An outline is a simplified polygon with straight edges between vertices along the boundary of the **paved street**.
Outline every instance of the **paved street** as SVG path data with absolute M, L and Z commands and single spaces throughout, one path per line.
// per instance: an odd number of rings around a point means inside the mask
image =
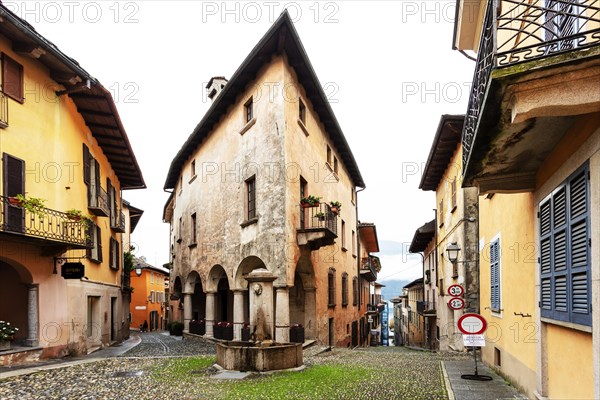
M 58 368 L 55 362 L 50 369 L 0 380 L 0 400 L 41 399 L 259 399 L 280 399 L 286 397 L 299 399 L 448 399 L 443 370 L 445 364 L 449 377 L 457 374 L 456 365 L 466 365 L 469 359 L 466 355 L 446 355 L 393 347 L 379 347 L 356 350 L 338 349 L 331 351 L 315 346 L 305 350 L 305 363 L 307 368 L 302 371 L 273 374 L 252 374 L 244 380 L 214 379 L 219 373 L 214 367 L 214 344 L 200 340 L 184 340 L 153 332 L 140 335 L 141 343 L 120 355 L 112 353 L 106 359 L 77 359 Z M 500 389 L 495 398 L 504 398 Z M 479 394 L 485 393 L 484 387 L 480 385 Z

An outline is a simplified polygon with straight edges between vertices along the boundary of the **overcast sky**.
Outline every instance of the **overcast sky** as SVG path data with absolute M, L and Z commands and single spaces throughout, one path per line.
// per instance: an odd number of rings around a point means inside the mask
M 223 75 L 229 78 L 283 10 L 287 7 L 318 77 L 326 92 L 363 175 L 367 189 L 359 194 L 359 218 L 364 222 L 376 222 L 383 268 L 378 278 L 413 279 L 421 275 L 420 257 L 407 257 L 405 251 L 416 229 L 434 217 L 435 200 L 432 192 L 423 192 L 418 189 L 422 169 L 427 157 L 441 114 L 463 114 L 466 110 L 474 63 L 451 49 L 455 0 L 428 1 L 301 1 L 297 2 L 105 1 L 90 2 L 68 1 L 2 1 L 5 5 L 32 24 L 37 30 L 112 91 L 122 120 L 149 189 L 124 192 L 124 198 L 146 211 L 132 238 L 138 248 L 137 255 L 145 255 L 150 263 L 160 265 L 169 261 L 168 225 L 162 222 L 162 209 L 168 195 L 162 190 L 170 162 L 210 106 L 203 87 L 212 76 Z

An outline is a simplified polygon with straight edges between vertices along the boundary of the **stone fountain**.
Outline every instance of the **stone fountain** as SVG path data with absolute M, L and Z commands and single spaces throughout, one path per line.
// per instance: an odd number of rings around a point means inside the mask
M 295 368 L 303 365 L 303 351 L 301 343 L 278 343 L 273 340 L 274 336 L 273 283 L 277 278 L 265 268 L 254 270 L 245 278 L 248 282 L 250 313 L 250 321 L 251 341 L 230 341 L 217 343 L 217 364 L 225 370 L 250 371 L 269 371 Z

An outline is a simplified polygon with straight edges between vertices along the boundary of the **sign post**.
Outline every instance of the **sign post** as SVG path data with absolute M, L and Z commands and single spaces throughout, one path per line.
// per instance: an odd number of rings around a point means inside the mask
M 481 315 L 473 313 L 468 313 L 460 317 L 457 324 L 458 329 L 463 333 L 463 342 L 465 346 L 471 346 L 473 352 L 475 368 L 475 372 L 473 375 L 469 374 L 460 375 L 462 379 L 472 380 L 487 381 L 492 380 L 491 376 L 478 374 L 477 359 L 477 348 L 485 346 L 485 339 L 483 335 L 487 328 L 487 321 Z

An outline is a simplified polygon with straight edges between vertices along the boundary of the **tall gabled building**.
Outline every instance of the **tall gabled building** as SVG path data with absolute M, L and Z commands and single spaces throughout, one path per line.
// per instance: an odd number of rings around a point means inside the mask
M 351 299 L 352 283 L 361 276 L 356 188 L 365 186 L 356 162 L 288 14 L 284 12 L 250 53 L 230 79 L 213 78 L 207 88 L 213 103 L 172 162 L 164 188 L 173 192 L 165 207 L 164 217 L 171 227 L 172 270 L 171 275 L 171 298 L 183 303 L 185 330 L 191 320 L 204 320 L 206 336 L 221 335 L 213 329 L 220 322 L 219 327 L 232 328 L 234 339 L 240 339 L 243 325 L 250 322 L 248 283 L 244 278 L 254 270 L 264 268 L 274 275 L 273 318 L 266 317 L 269 337 L 285 342 L 289 340 L 290 326 L 303 325 L 306 338 L 333 345 L 348 346 L 358 341 L 358 322 L 363 315 L 365 298 Z M 340 202 L 343 206 L 338 211 L 329 202 Z
M 0 44 L 2 75 L 2 91 L 0 95 L 0 152 L 2 158 L 0 188 L 0 303 L 0 319 L 11 322 L 20 329 L 13 341 L 11 351 L 0 354 L 2 365 L 20 360 L 85 353 L 128 337 L 129 291 L 123 285 L 122 263 L 123 259 L 122 238 L 125 225 L 121 194 L 123 190 L 145 188 L 145 183 L 110 92 L 76 62 L 43 37 L 29 24 L 1 5 Z

